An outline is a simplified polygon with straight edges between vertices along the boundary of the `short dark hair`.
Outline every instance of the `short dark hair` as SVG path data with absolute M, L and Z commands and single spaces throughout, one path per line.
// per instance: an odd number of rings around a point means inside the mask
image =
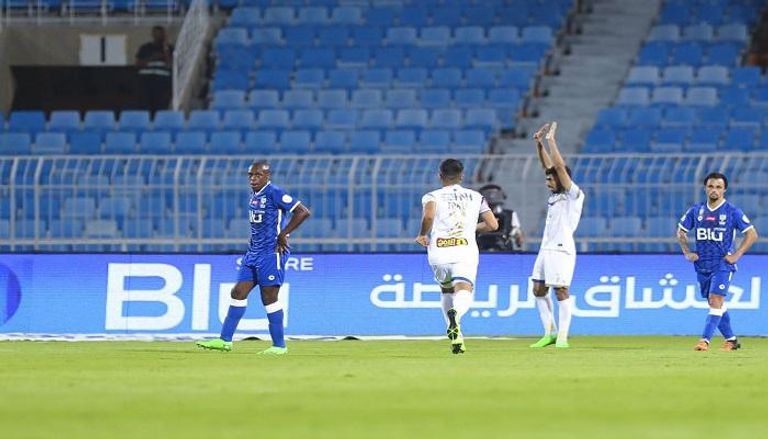
M 557 173 L 556 168 L 554 166 L 547 168 L 545 171 L 545 175 L 557 175 Z M 571 169 L 567 166 L 565 166 L 566 171 L 568 176 L 572 178 L 572 173 Z
M 706 186 L 708 181 L 711 179 L 722 179 L 724 182 L 724 188 L 727 189 L 728 187 L 728 181 L 727 177 L 723 174 L 718 172 L 712 172 L 706 176 L 703 182 L 704 186 Z
M 440 174 L 442 178 L 449 179 L 453 179 L 459 177 L 463 173 L 464 167 L 462 163 L 456 159 L 450 158 L 443 161 L 440 165 Z

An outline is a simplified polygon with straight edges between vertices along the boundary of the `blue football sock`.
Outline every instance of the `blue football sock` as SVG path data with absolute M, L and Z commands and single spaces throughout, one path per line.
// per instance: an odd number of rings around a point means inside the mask
M 286 347 L 284 336 L 284 329 L 283 325 L 284 313 L 277 303 L 271 305 L 267 305 L 267 315 L 269 323 L 269 332 L 274 346 L 279 347 Z M 273 305 L 277 305 L 278 309 L 274 310 Z
M 247 300 L 239 300 L 233 299 L 222 327 L 220 338 L 225 341 L 231 342 L 235 331 L 246 310 L 247 304 Z
M 731 327 L 731 323 L 730 316 L 728 310 L 723 314 L 719 323 L 718 328 L 726 340 L 735 338 L 735 335 Z
M 703 333 L 702 334 L 702 338 L 710 342 L 715 330 L 718 326 L 722 318 L 721 310 L 715 309 L 710 309 L 710 312 L 707 316 Z

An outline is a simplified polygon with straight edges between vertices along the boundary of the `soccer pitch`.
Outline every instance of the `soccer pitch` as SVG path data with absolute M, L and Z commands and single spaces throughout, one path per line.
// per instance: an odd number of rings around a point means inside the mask
M 571 350 L 527 348 L 533 340 L 467 340 L 468 354 L 451 355 L 448 340 L 369 341 L 292 341 L 287 357 L 265 357 L 254 355 L 268 344 L 256 341 L 238 342 L 231 354 L 198 350 L 190 343 L 160 342 L 0 342 L 0 437 L 8 439 L 37 438 L 341 438 L 475 438 L 542 437 L 547 438 L 600 437 L 623 438 L 758 438 L 768 426 L 765 410 L 768 393 L 768 339 L 743 338 L 744 349 L 731 353 L 717 351 L 693 352 L 694 337 L 573 337 Z

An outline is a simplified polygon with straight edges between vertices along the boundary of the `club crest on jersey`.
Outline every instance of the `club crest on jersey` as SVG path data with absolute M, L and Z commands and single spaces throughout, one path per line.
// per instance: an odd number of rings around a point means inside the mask
M 436 242 L 436 246 L 439 248 L 453 247 L 455 246 L 468 245 L 468 240 L 464 238 L 457 238 L 437 238 Z
M 721 225 L 725 225 L 727 219 L 727 215 L 726 214 L 723 214 L 719 215 L 719 224 Z
M 264 197 L 261 197 L 259 201 L 260 201 L 261 208 L 265 208 L 266 206 L 266 196 L 262 196 Z

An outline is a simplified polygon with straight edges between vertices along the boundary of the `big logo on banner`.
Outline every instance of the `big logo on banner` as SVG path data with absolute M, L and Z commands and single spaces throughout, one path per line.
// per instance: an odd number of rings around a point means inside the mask
M 225 255 L 0 255 L 0 333 L 84 334 L 217 334 L 226 313 L 240 257 Z M 444 332 L 439 291 L 423 254 L 391 254 L 359 255 L 292 255 L 287 264 L 287 280 L 281 291 L 288 335 L 439 335 Z M 703 324 L 708 303 L 700 296 L 692 266 L 678 255 L 579 255 L 572 291 L 575 299 L 573 334 L 697 334 Z M 541 330 L 528 278 L 535 255 L 482 254 L 473 306 L 464 323 L 466 333 L 473 335 L 537 334 Z M 763 315 L 767 306 L 761 293 L 764 267 L 768 262 L 768 256 L 748 255 L 741 260 L 729 292 L 728 307 L 733 310 L 734 326 L 740 334 L 768 334 L 768 323 Z M 266 333 L 267 321 L 256 290 L 250 298 L 250 306 L 239 328 L 240 333 Z

